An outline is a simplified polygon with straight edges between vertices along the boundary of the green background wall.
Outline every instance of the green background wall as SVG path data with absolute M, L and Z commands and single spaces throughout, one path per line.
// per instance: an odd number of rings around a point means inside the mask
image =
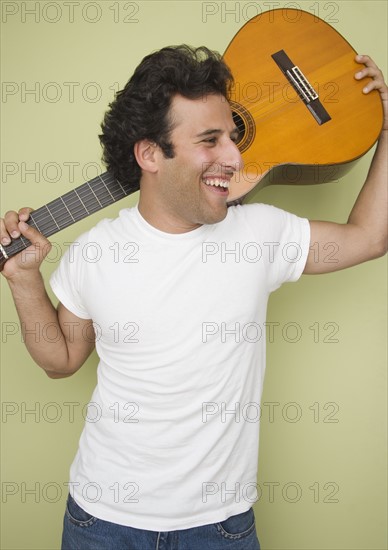
M 335 274 L 303 278 L 296 285 L 286 285 L 271 297 L 268 320 L 278 325 L 268 345 L 268 362 L 263 401 L 258 487 L 260 498 L 255 507 L 259 535 L 263 549 L 356 550 L 387 549 L 386 450 L 386 259 L 381 259 Z M 165 45 L 185 42 L 194 45 L 204 44 L 222 52 L 245 20 L 270 7 L 299 7 L 320 16 L 342 33 L 359 53 L 369 53 L 387 74 L 387 5 L 386 1 L 288 2 L 209 2 L 191 1 L 81 2 L 2 2 L 2 155 L 1 212 L 27 205 L 38 207 L 102 171 L 97 135 L 102 116 L 117 89 L 121 88 L 144 55 Z M 69 467 L 74 455 L 83 423 L 82 409 L 87 403 L 95 383 L 96 357 L 92 356 L 78 374 L 68 379 L 50 380 L 30 359 L 22 343 L 16 315 L 5 280 L 1 279 L 1 343 L 2 451 L 1 464 L 2 500 L 1 549 L 59 549 Z M 256 196 L 257 200 L 273 204 L 310 218 L 345 221 L 363 181 L 371 158 L 371 151 L 341 181 L 313 187 L 267 187 Z M 54 247 L 42 269 L 48 277 L 71 240 L 102 217 L 114 217 L 124 203 L 115 205 L 54 237 Z M 135 204 L 135 195 L 126 204 Z

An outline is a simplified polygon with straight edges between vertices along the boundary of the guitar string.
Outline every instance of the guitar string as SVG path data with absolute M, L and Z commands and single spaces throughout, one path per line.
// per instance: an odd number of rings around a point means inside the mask
M 131 190 L 126 191 L 120 183 L 109 173 L 104 173 L 56 199 L 32 212 L 28 224 L 34 226 L 43 234 L 48 236 L 69 225 L 76 221 L 79 221 L 85 217 L 123 198 L 132 192 Z M 29 246 L 29 241 L 21 236 L 5 248 L 8 255 L 12 255 Z M 69 212 L 72 219 L 69 224 L 69 215 L 58 215 L 54 220 L 53 215 L 65 196 L 67 199 L 67 204 L 72 209 L 73 215 Z M 91 185 L 96 188 L 102 185 L 101 189 L 106 190 L 110 197 L 108 201 L 104 200 L 101 196 L 102 204 L 100 200 L 97 209 L 95 207 L 97 198 Z M 83 198 L 87 204 L 89 199 L 90 206 L 87 208 L 78 195 L 79 190 L 87 192 L 87 196 Z M 79 205 L 82 204 L 85 212 L 79 218 L 77 212 L 77 206 L 79 214 Z M 66 225 L 61 225 L 64 220 Z M 112 193 L 120 195 L 116 197 Z M 78 196 L 74 201 L 74 195 Z M 113 193 L 110 192 L 109 185 Z M 54 227 L 52 222 L 56 223 Z M 52 228 L 55 231 L 51 232 Z
M 49 207 L 51 214 L 56 214 L 55 218 L 58 224 L 64 227 L 63 223 L 72 223 L 80 220 L 94 212 L 109 205 L 122 198 L 127 195 L 122 191 L 118 192 L 118 188 L 112 190 L 117 196 L 113 196 L 104 183 L 104 189 L 110 195 L 100 196 L 100 201 L 95 193 L 99 194 L 101 190 L 97 189 L 99 182 L 94 182 L 94 187 L 88 186 L 89 182 L 83 185 L 90 187 L 89 189 L 85 188 L 80 192 L 80 189 L 70 191 L 65 202 L 64 196 L 59 197 L 44 207 Z M 40 226 L 40 230 L 44 232 L 43 226 L 49 217 L 44 210 L 34 211 L 34 219 Z M 49 223 L 44 227 L 50 229 L 53 224 Z M 87 191 L 87 195 L 82 197 L 82 191 Z M 96 187 L 96 193 L 94 190 Z
M 30 245 L 29 241 L 22 236 L 21 236 L 5 248 L 8 255 L 10 256 L 16 253 Z M 34 225 L 42 234 L 48 237 L 58 232 L 58 229 L 52 225 L 45 223 L 45 220 L 42 221 L 33 223 L 31 219 L 30 225 Z M 63 229 L 72 224 L 73 222 L 62 224 L 61 229 Z M 84 218 L 79 218 L 74 221 L 79 221 Z M 106 204 L 107 207 L 110 204 Z M 95 212 L 89 212 L 90 214 Z
M 57 198 L 40 208 L 33 213 L 35 217 L 40 216 L 40 221 L 41 221 L 48 217 L 43 209 L 49 207 L 52 212 L 67 209 L 68 214 L 58 216 L 57 218 L 59 222 L 66 219 L 75 215 L 77 218 L 81 211 L 83 215 L 85 210 L 88 216 L 91 212 L 87 206 L 88 200 L 93 209 L 97 199 L 90 182 L 86 182 L 82 190 L 79 188 Z M 81 198 L 83 191 L 87 191 L 87 196 L 84 196 L 85 203 L 83 203 Z M 93 182 L 95 187 L 100 182 Z M 123 195 L 120 193 L 116 201 Z M 106 204 L 112 203 L 111 198 Z M 102 207 L 101 202 L 98 208 Z M 73 210 L 70 212 L 69 207 Z M 112 197 L 111 192 L 109 197 Z M 103 198 L 101 199 L 105 202 Z

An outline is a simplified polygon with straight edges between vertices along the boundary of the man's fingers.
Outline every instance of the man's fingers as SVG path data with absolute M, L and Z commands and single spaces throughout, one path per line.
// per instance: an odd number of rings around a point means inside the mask
M 4 219 L 1 219 L 0 226 L 0 232 L 1 244 L 6 245 L 10 244 L 12 238 L 16 238 L 20 237 L 21 232 L 18 224 L 21 220 L 25 222 L 28 220 L 33 209 L 28 207 L 26 207 L 19 210 L 19 212 L 13 211 L 9 211 L 4 215 Z
M 51 249 L 51 246 L 48 240 L 36 229 L 32 227 L 25 222 L 21 220 L 18 224 L 19 232 L 25 237 L 34 245 L 38 245 L 42 247 L 47 247 L 48 245 Z
M 4 219 L 1 220 L 1 240 L 2 244 L 9 244 L 12 238 L 16 238 L 20 235 L 20 231 L 18 227 L 19 217 L 17 213 L 13 211 L 10 211 L 5 214 Z
M 29 225 L 25 222 L 23 221 L 19 221 L 18 226 L 20 233 L 25 237 L 33 244 L 45 238 L 34 228 Z
M 32 211 L 33 213 L 33 209 L 28 207 L 23 207 L 25 208 L 21 208 L 18 213 L 19 215 L 19 219 L 22 221 L 27 221 L 29 218 Z
M 367 94 L 373 90 L 378 90 L 381 94 L 383 99 L 386 97 L 387 89 L 384 79 L 383 73 L 375 63 L 369 56 L 365 55 L 357 55 L 355 60 L 359 63 L 364 64 L 364 67 L 355 74 L 355 78 L 359 80 L 370 77 L 368 78 L 372 79 L 367 83 L 365 85 L 363 89 L 363 93 Z

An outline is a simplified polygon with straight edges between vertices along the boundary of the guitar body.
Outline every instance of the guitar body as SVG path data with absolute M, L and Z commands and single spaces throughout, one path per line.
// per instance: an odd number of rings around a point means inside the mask
M 224 59 L 232 71 L 235 83 L 231 98 L 236 125 L 241 129 L 239 144 L 245 167 L 235 178 L 230 188 L 230 201 L 241 198 L 258 185 L 262 186 L 272 183 L 321 183 L 336 179 L 350 168 L 353 162 L 369 150 L 377 139 L 382 128 L 383 114 L 381 98 L 377 90 L 365 96 L 362 91 L 366 81 L 357 81 L 353 75 L 363 67 L 355 61 L 356 52 L 344 38 L 328 24 L 314 15 L 298 9 L 277 9 L 265 12 L 248 21 L 235 36 L 225 51 Z M 290 70 L 290 66 L 297 66 L 296 74 Z M 316 104 L 316 113 L 311 108 L 311 104 Z

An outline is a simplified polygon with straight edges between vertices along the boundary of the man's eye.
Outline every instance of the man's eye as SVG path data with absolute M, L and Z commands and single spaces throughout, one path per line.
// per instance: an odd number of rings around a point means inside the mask
M 215 137 L 211 138 L 209 138 L 202 140 L 206 143 L 208 143 L 215 144 L 217 142 L 217 138 Z

